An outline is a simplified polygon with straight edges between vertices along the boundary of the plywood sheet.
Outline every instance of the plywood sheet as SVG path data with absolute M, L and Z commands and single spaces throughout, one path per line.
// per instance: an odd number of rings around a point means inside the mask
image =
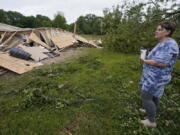
M 44 31 L 39 31 L 44 39 L 46 43 L 46 44 L 50 44 L 50 41 L 47 37 Z
M 76 35 L 75 38 L 77 40 L 82 42 L 86 44 L 88 44 L 94 47 L 99 48 L 93 41 L 89 41 L 84 38 L 80 36 Z
M 73 38 L 72 34 L 64 33 L 60 33 L 58 36 L 50 38 L 52 39 L 50 40 L 52 40 L 55 45 L 56 43 L 56 47 L 57 45 L 60 49 L 61 48 L 67 47 L 72 45 L 77 41 Z
M 5 68 L 11 71 L 15 72 L 19 74 L 22 74 L 31 70 L 35 67 L 39 66 L 39 64 L 37 63 L 35 63 L 21 59 L 16 58 L 11 56 L 7 53 L 0 53 L 0 66 Z
M 75 35 L 75 39 L 76 39 L 84 43 L 88 43 L 88 39 L 87 41 L 85 38 L 81 37 L 82 36 Z
M 48 30 L 45 30 L 46 35 L 48 39 L 52 39 L 50 38 L 52 37 L 50 33 L 50 29 L 46 29 Z

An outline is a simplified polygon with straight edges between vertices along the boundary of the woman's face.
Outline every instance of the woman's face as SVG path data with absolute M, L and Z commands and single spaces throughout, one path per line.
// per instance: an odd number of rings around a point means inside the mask
M 170 32 L 171 31 L 169 31 L 164 28 L 163 28 L 159 25 L 158 25 L 156 30 L 155 31 L 155 38 L 158 40 L 164 39 L 165 37 L 169 37 L 168 36 Z

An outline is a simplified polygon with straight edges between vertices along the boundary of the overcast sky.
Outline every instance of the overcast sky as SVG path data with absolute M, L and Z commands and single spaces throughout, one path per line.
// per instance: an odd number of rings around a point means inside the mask
M 26 16 L 30 16 L 31 15 L 35 16 L 38 14 L 44 15 L 50 17 L 48 18 L 53 19 L 55 14 L 59 11 L 64 13 L 64 15 L 66 19 L 68 24 L 75 22 L 78 17 L 82 15 L 84 16 L 90 13 L 99 16 L 103 16 L 103 9 L 106 8 L 112 8 L 113 5 L 117 5 L 120 4 L 120 6 L 123 2 L 121 1 L 127 1 L 125 0 L 0 0 L 0 9 L 7 11 L 11 10 L 12 11 L 17 11 L 21 13 Z M 135 0 L 138 1 L 148 1 L 146 0 Z M 180 2 L 180 0 L 175 0 L 173 1 Z M 134 0 L 130 0 L 128 1 L 132 1 Z
M 59 11 L 63 12 L 66 19 L 68 23 L 72 23 L 81 15 L 85 15 L 90 13 L 95 14 L 99 16 L 102 16 L 103 14 L 103 9 L 107 7 L 110 8 L 114 5 L 120 4 L 122 0 L 0 0 L 0 9 L 7 11 L 11 10 L 12 11 L 17 11 L 27 16 L 34 15 L 34 16 L 38 14 L 44 15 L 49 17 L 52 19 L 54 18 L 54 14 L 55 14 Z

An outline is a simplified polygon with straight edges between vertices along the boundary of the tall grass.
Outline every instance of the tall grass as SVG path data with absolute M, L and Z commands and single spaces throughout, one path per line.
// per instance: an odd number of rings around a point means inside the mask
M 180 71 L 180 61 L 177 62 L 176 68 L 173 74 L 173 80 L 166 88 L 165 93 L 161 100 L 160 106 L 158 112 L 157 119 L 158 127 L 153 129 L 145 127 L 139 123 L 139 120 L 144 118 L 145 115 L 140 113 L 138 110 L 141 106 L 140 96 L 140 91 L 138 87 L 139 81 L 141 77 L 142 65 L 139 61 L 137 55 L 131 55 L 106 52 L 102 50 L 98 50 L 90 49 L 88 54 L 77 59 L 58 64 L 46 66 L 20 76 L 10 77 L 4 78 L 0 83 L 0 135 L 65 135 L 68 131 L 75 135 L 178 135 L 179 133 L 179 91 L 180 81 L 179 77 Z

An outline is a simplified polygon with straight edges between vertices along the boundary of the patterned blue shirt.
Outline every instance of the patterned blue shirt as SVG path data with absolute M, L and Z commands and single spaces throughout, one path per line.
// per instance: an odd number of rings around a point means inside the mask
M 150 65 L 145 63 L 143 66 L 143 70 L 142 77 L 140 84 L 140 86 L 141 90 L 145 91 L 156 97 L 160 97 L 163 95 L 164 91 L 164 86 L 170 82 L 171 78 L 171 72 L 175 63 L 178 57 L 179 52 L 179 48 L 178 45 L 175 40 L 171 39 L 169 39 L 157 44 L 152 50 L 147 57 L 147 59 L 150 59 L 155 61 L 158 63 L 165 64 L 168 66 L 164 67 L 159 67 Z

